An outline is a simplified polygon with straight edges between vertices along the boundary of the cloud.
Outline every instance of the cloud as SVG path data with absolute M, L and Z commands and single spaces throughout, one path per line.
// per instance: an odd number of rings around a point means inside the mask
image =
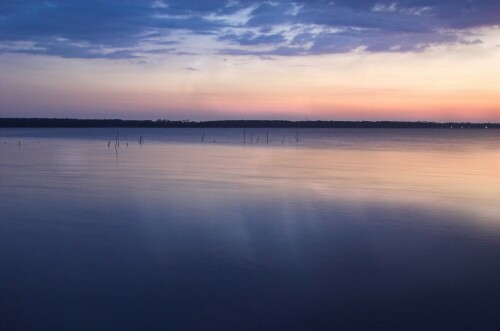
M 308 52 L 316 54 L 340 53 L 352 51 L 359 48 L 369 52 L 417 52 L 422 51 L 431 46 L 444 43 L 457 42 L 457 38 L 454 34 L 412 33 L 404 33 L 374 31 L 363 31 L 349 30 L 338 33 L 322 33 L 314 38 L 314 42 Z
M 231 33 L 220 36 L 219 40 L 229 41 L 241 45 L 253 45 L 272 44 L 276 45 L 277 44 L 283 43 L 286 39 L 283 34 L 279 33 L 271 34 L 260 34 L 247 31 L 247 32 L 243 33 L 239 35 Z
M 0 5 L 0 52 L 15 52 L 75 58 L 133 59 L 150 54 L 163 53 L 157 48 L 162 45 L 171 45 L 168 54 L 193 54 L 208 52 L 231 55 L 265 55 L 288 56 L 349 52 L 359 49 L 369 52 L 406 52 L 421 51 L 433 45 L 452 43 L 467 45 L 479 44 L 480 38 L 472 40 L 465 39 L 466 31 L 481 27 L 500 27 L 500 0 L 328 0 L 267 1 L 187 0 L 153 1 L 139 0 L 56 0 L 46 1 L 24 0 L 1 0 Z M 208 36 L 213 41 L 201 50 L 194 50 L 192 45 L 185 45 L 196 36 Z M 13 43 L 26 46 L 14 48 L 5 46 Z
M 166 2 L 158 0 L 155 0 L 151 5 L 152 8 L 168 8 L 168 4 Z
M 475 45 L 481 44 L 485 43 L 481 40 L 479 39 L 475 39 L 473 40 L 462 40 L 458 43 L 465 45 Z
M 282 46 L 284 47 L 279 47 L 268 50 L 249 50 L 230 48 L 220 49 L 219 53 L 224 55 L 247 56 L 258 56 L 264 59 L 269 60 L 269 56 L 288 56 L 307 55 L 308 53 L 306 49 L 298 47 L 292 47 Z
M 121 60 L 130 59 L 137 59 L 141 56 L 136 55 L 137 51 L 132 49 L 109 50 L 104 48 L 93 45 L 88 46 L 69 43 L 62 40 L 51 40 L 49 41 L 43 41 L 16 47 L 9 47 L 8 44 L 0 45 L 0 53 L 6 52 L 39 55 L 59 56 L 65 58 L 101 59 Z
M 142 53 L 153 54 L 170 54 L 175 52 L 177 50 L 174 48 L 159 48 L 161 49 L 157 49 L 145 50 L 141 51 Z

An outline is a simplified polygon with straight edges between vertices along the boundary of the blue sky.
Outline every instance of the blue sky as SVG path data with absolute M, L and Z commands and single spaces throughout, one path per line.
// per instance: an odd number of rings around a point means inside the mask
M 42 1 L 2 0 L 0 7 L 0 31 L 1 51 L 51 55 L 69 58 L 89 58 L 128 59 L 147 58 L 148 52 L 183 52 L 183 34 L 208 35 L 221 42 L 211 51 L 231 55 L 251 54 L 290 56 L 308 54 L 322 54 L 348 52 L 362 47 L 369 52 L 419 52 L 434 44 L 451 43 L 482 43 L 481 38 L 466 34 L 469 29 L 500 24 L 500 0 L 412 0 L 394 1 L 372 0 L 302 1 L 221 1 L 215 0 L 133 1 L 99 0 L 77 1 Z

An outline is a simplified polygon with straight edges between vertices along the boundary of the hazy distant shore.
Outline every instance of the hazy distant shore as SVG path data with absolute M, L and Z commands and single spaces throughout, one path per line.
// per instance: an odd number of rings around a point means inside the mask
M 193 121 L 185 120 L 181 121 L 159 120 L 154 121 L 150 120 L 94 119 L 70 119 L 48 118 L 0 118 L 0 128 L 16 127 L 43 128 L 93 128 L 114 127 L 137 128 L 417 128 L 440 129 L 500 129 L 500 123 L 480 123 L 458 122 L 394 121 L 301 121 L 279 120 L 226 120 L 204 121 Z

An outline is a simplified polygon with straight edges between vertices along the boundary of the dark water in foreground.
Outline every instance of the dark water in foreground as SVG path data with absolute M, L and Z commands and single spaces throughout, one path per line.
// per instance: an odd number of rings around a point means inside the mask
M 205 329 L 386 330 L 437 329 L 500 330 L 500 130 L 300 130 L 300 142 L 295 143 L 295 130 L 270 130 L 271 143 L 265 144 L 266 130 L 253 130 L 253 143 L 243 144 L 242 130 L 206 130 L 205 144 L 200 142 L 203 129 L 119 129 L 120 149 L 107 148 L 107 139 L 114 139 L 116 129 L 2 129 L 0 133 L 0 330 L 130 330 Z M 146 144 L 139 146 L 136 140 L 142 134 Z

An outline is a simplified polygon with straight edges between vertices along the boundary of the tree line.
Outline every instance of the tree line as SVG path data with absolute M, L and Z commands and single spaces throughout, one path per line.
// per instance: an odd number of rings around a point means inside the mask
M 413 121 L 323 121 L 325 120 L 311 121 L 271 120 L 214 120 L 210 121 L 168 120 L 133 120 L 111 119 L 80 119 L 58 118 L 0 118 L 0 127 L 49 128 L 105 128 L 112 127 L 135 128 L 418 128 L 441 129 L 496 129 L 500 128 L 500 123 L 439 122 Z

